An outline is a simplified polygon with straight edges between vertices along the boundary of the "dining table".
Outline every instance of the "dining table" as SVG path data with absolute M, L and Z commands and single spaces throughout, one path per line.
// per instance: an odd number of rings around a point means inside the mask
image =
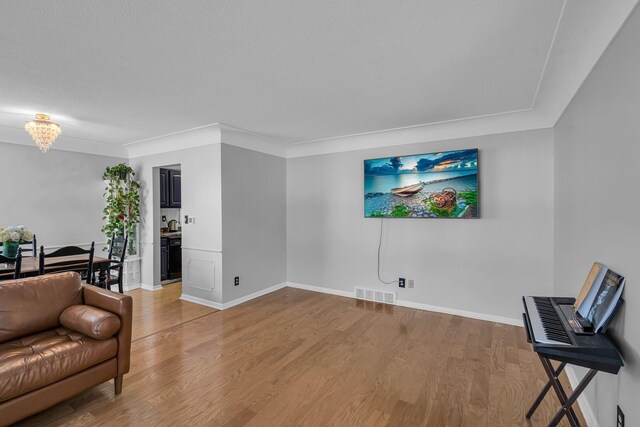
M 107 271 L 109 266 L 112 261 L 108 258 L 96 257 L 94 256 L 93 261 L 94 271 L 98 271 L 97 285 L 102 288 L 106 288 Z M 35 256 L 23 256 L 21 263 L 21 276 L 27 277 L 31 276 L 35 276 L 39 274 L 39 257 Z M 78 261 L 83 261 L 87 259 L 86 255 L 73 255 L 69 256 L 65 256 L 45 258 L 45 266 L 50 263 L 54 263 Z

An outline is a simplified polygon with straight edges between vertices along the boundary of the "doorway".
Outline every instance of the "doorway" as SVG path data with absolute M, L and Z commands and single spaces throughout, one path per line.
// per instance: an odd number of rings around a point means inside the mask
M 182 198 L 181 165 L 167 165 L 159 168 L 159 196 L 157 200 L 159 210 L 160 238 L 160 284 L 165 285 L 182 281 L 182 229 L 181 218 Z

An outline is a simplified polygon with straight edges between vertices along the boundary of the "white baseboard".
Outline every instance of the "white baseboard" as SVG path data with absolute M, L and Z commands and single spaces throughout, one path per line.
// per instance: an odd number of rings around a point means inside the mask
M 523 322 L 522 319 L 516 319 L 493 315 L 468 311 L 437 306 L 401 300 L 397 300 L 396 304 L 400 306 L 422 310 L 427 311 L 443 313 L 480 320 L 517 326 L 523 326 Z
M 224 308 L 222 304 L 206 299 L 193 296 L 182 293 L 179 299 L 186 301 L 205 306 L 213 308 L 219 310 L 223 310 Z
M 247 301 L 251 300 L 286 287 L 287 287 L 287 282 L 283 282 L 264 289 L 247 295 L 228 302 L 222 304 L 223 309 L 227 309 L 243 303 Z
M 162 287 L 161 285 L 156 285 L 156 286 L 143 283 L 141 283 L 140 286 L 143 290 L 153 291 L 157 291 L 163 288 Z
M 599 427 L 599 424 L 594 412 L 587 398 L 583 393 L 578 398 L 577 402 L 584 417 L 588 427 Z M 574 389 L 579 385 L 579 380 L 572 366 L 567 365 L 565 368 L 566 373 L 572 389 Z
M 354 298 L 354 293 L 352 292 L 316 286 L 292 282 L 287 282 L 287 286 L 293 288 L 306 290 L 328 294 L 350 298 Z
M 225 310 L 248 301 L 259 297 L 286 287 L 288 283 L 284 282 L 247 295 L 225 303 L 220 303 L 182 293 L 180 299 L 220 310 Z
M 411 308 L 460 316 L 470 318 L 506 324 L 518 326 L 523 326 L 522 319 L 515 319 L 499 316 L 473 312 L 430 305 L 408 301 L 401 300 L 397 300 L 395 305 Z M 350 298 L 355 298 L 354 292 L 297 283 L 291 282 L 287 282 L 288 287 L 307 290 Z

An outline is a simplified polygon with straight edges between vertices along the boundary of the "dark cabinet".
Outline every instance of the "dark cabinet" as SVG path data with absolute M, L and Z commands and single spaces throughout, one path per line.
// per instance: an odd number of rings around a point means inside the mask
M 181 208 L 181 172 L 176 170 L 160 169 L 160 208 Z
M 169 254 L 169 238 L 161 238 L 161 249 L 160 253 L 161 263 L 161 280 L 165 280 L 169 279 L 169 263 L 170 259 Z
M 160 169 L 160 208 L 169 208 L 169 170 L 164 169 Z
M 179 171 L 169 170 L 169 180 L 170 184 L 169 191 L 169 203 L 170 207 L 175 208 L 181 208 L 181 172 Z

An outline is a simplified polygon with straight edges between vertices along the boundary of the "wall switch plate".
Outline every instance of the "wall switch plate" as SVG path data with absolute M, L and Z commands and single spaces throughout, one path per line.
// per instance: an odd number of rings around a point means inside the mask
M 619 427 L 624 427 L 624 414 L 621 409 L 619 405 L 617 407 L 617 422 L 616 426 Z
M 408 282 L 408 288 L 414 288 L 414 280 L 412 279 L 411 278 Z
M 234 286 L 238 286 L 239 284 L 239 276 L 236 276 L 234 279 Z
M 405 288 L 405 278 L 399 278 L 399 287 L 404 288 Z

